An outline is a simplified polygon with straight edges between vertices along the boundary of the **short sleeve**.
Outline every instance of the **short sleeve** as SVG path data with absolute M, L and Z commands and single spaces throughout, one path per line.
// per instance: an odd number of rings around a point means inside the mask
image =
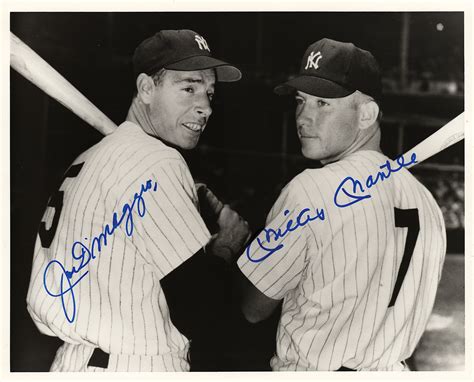
M 238 265 L 242 272 L 254 286 L 267 296 L 274 299 L 282 299 L 286 294 L 297 286 L 301 278 L 306 262 L 308 218 L 316 216 L 319 212 L 309 209 L 310 204 L 305 203 L 304 192 L 296 181 L 291 181 L 283 190 L 267 216 L 266 227 L 251 243 L 238 260 Z
M 141 225 L 141 233 L 135 237 L 141 243 L 137 246 L 145 249 L 142 254 L 148 262 L 155 266 L 161 279 L 180 265 L 207 244 L 211 236 L 198 211 L 197 197 L 194 182 L 187 166 L 183 161 L 172 159 L 159 164 L 151 171 L 151 184 L 156 185 L 156 191 L 152 188 L 143 196 L 146 202 L 146 215 L 140 219 Z

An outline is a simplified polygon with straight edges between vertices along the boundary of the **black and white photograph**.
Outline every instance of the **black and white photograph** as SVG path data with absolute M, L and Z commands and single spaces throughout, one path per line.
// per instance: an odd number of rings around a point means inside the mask
M 464 8 L 318 10 L 317 2 L 310 10 L 159 9 L 134 11 L 13 9 L 7 12 L 9 49 L 8 105 L 4 110 L 9 116 L 9 160 L 4 187 L 9 188 L 9 255 L 4 305 L 9 313 L 6 346 L 9 379 L 24 373 L 93 372 L 220 372 L 224 378 L 234 372 L 256 372 L 252 376 L 270 378 L 277 372 L 408 372 L 406 379 L 425 371 L 472 373 L 470 326 L 469 275 L 465 201 L 469 178 L 465 173 L 469 145 L 463 138 L 470 112 L 467 68 L 469 18 Z

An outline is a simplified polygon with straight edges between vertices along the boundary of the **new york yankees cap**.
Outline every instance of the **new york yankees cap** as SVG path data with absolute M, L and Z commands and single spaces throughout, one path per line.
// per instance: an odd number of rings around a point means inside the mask
M 371 53 L 357 47 L 351 43 L 340 42 L 328 38 L 324 38 L 310 45 L 305 52 L 298 75 L 286 82 L 275 87 L 274 92 L 279 95 L 292 94 L 297 90 L 316 96 L 327 98 L 339 98 L 347 96 L 358 90 L 378 100 L 381 94 L 381 85 L 380 70 L 377 62 Z
M 242 76 L 240 70 L 234 66 L 228 63 L 212 57 L 209 47 L 205 39 L 197 33 L 191 30 L 163 30 L 142 41 L 135 50 L 132 60 L 135 77 L 142 73 L 150 75 L 163 68 L 172 70 L 183 71 L 191 71 L 215 68 L 217 77 L 217 81 L 226 82 L 231 82 L 238 81 Z

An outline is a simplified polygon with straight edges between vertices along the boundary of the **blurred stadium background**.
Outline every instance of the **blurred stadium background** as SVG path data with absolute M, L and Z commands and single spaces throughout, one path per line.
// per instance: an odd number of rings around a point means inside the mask
M 11 30 L 61 73 L 118 125 L 125 118 L 134 88 L 130 59 L 136 45 L 144 38 L 161 29 L 192 29 L 204 35 L 215 55 L 241 67 L 245 77 L 238 83 L 219 85 L 213 115 L 197 149 L 185 155 L 195 179 L 206 183 L 218 196 L 238 210 L 249 222 L 254 231 L 263 227 L 266 214 L 284 184 L 304 168 L 319 166 L 301 157 L 295 129 L 293 100 L 273 95 L 273 86 L 297 73 L 305 48 L 311 43 L 323 37 L 352 42 L 374 54 L 383 70 L 384 96 L 382 100 L 382 148 L 391 157 L 401 154 L 431 134 L 464 110 L 464 14 L 460 12 L 353 12 L 153 13 L 17 13 L 11 13 Z M 50 193 L 57 188 L 64 172 L 78 154 L 101 139 L 101 135 L 15 72 L 11 73 L 11 371 L 46 371 L 59 343 L 38 333 L 24 308 L 36 230 Z M 463 370 L 465 361 L 464 252 L 464 145 L 462 141 L 414 168 L 413 172 L 431 191 L 442 208 L 448 234 L 448 254 L 432 320 L 410 364 L 418 370 Z M 260 330 L 250 352 L 246 343 L 232 350 L 235 361 L 234 370 L 267 370 L 266 361 L 272 350 L 276 317 Z

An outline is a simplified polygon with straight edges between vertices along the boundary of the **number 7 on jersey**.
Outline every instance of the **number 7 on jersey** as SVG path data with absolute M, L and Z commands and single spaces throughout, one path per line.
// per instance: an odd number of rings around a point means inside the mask
M 395 226 L 400 228 L 407 227 L 408 229 L 404 251 L 393 293 L 388 307 L 392 307 L 395 303 L 408 269 L 414 250 L 420 229 L 418 209 L 402 209 L 394 208 L 395 216 Z

